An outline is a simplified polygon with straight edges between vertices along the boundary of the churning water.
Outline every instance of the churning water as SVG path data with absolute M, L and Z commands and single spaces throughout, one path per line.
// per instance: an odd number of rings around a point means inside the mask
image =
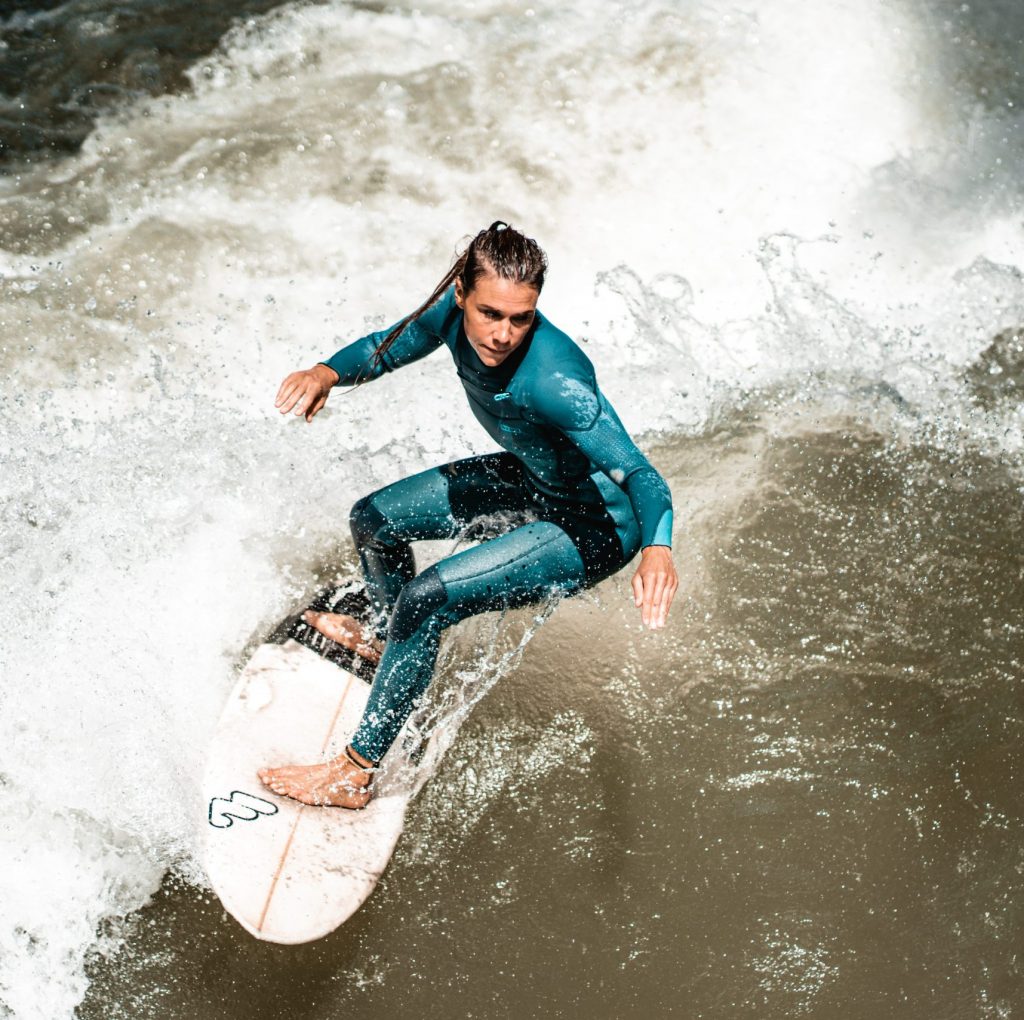
M 223 39 L 202 5 L 75 3 L 2 13 L 4 176 L 0 177 L 0 540 L 4 567 L 0 665 L 0 1009 L 19 1020 L 66 1018 L 453 1016 L 1004 1018 L 1024 1015 L 1024 632 L 1024 302 L 1022 10 L 1013 0 L 976 6 L 935 0 L 481 3 L 236 5 L 241 18 Z M 584 341 L 605 390 L 674 489 L 682 589 L 665 632 L 642 633 L 624 574 L 560 608 L 536 633 L 531 612 L 471 620 L 451 634 L 434 693 L 451 747 L 413 807 L 393 864 L 369 904 L 333 937 L 299 949 L 255 944 L 212 902 L 196 860 L 204 747 L 247 647 L 328 576 L 354 568 L 346 515 L 356 497 L 409 471 L 488 449 L 444 353 L 332 402 L 312 425 L 280 418 L 271 405 L 280 378 L 411 309 L 447 267 L 457 240 L 502 217 L 542 241 L 553 264 L 541 308 Z M 457 729 L 466 690 L 485 696 Z

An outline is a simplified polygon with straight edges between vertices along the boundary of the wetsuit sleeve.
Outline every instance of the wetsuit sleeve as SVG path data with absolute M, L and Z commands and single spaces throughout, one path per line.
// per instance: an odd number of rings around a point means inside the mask
M 626 492 L 639 525 L 642 547 L 653 545 L 671 546 L 673 512 L 671 494 L 666 482 L 632 441 L 611 405 L 597 387 L 586 381 L 554 373 L 538 389 L 534 396 L 535 409 L 549 422 L 559 428 L 566 436 L 592 463 Z
M 448 306 L 453 299 L 448 293 L 436 304 L 407 326 L 377 364 L 373 353 L 394 326 L 369 334 L 344 347 L 322 363 L 333 369 L 340 376 L 337 385 L 351 385 L 373 379 L 424 357 L 443 344 L 442 325 L 449 310 Z

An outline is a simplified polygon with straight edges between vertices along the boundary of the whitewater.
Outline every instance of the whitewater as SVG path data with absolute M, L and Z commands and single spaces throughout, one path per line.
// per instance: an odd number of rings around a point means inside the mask
M 346 524 L 354 499 L 407 473 L 489 449 L 443 353 L 350 394 L 336 392 L 314 424 L 279 417 L 272 403 L 281 378 L 411 311 L 430 291 L 466 238 L 499 217 L 539 239 L 551 259 L 542 312 L 582 343 L 611 402 L 674 489 L 681 601 L 662 641 L 640 633 L 620 577 L 536 628 L 529 612 L 467 624 L 448 643 L 438 691 L 472 681 L 475 713 L 435 711 L 448 751 L 419 801 L 374 918 L 408 930 L 393 944 L 382 931 L 365 951 L 294 959 L 334 983 L 309 1016 L 384 1003 L 397 1010 L 439 1000 L 482 1015 L 516 1015 L 481 991 L 499 966 L 471 953 L 443 987 L 423 977 L 429 937 L 456 908 L 429 893 L 429 874 L 451 868 L 467 897 L 478 884 L 449 858 L 499 860 L 483 835 L 497 811 L 514 833 L 553 813 L 573 823 L 558 836 L 565 868 L 605 862 L 634 837 L 604 817 L 623 807 L 601 755 L 619 754 L 623 726 L 648 769 L 635 834 L 684 774 L 694 787 L 668 814 L 691 833 L 707 790 L 751 798 L 735 818 L 757 821 L 757 795 L 829 783 L 830 770 L 808 762 L 841 739 L 763 724 L 773 692 L 814 666 L 826 678 L 815 713 L 842 715 L 826 692 L 848 680 L 850 623 L 876 597 L 876 646 L 906 635 L 900 678 L 945 674 L 914 621 L 967 614 L 990 659 L 964 653 L 959 685 L 933 680 L 938 701 L 985 689 L 990 722 L 964 746 L 1021 732 L 1020 561 L 1024 371 L 1023 84 L 1000 40 L 1020 39 L 1020 13 L 1009 3 L 971 19 L 967 5 L 831 0 L 636 2 L 350 4 L 289 4 L 239 22 L 187 72 L 188 89 L 134 100 L 104 114 L 77 151 L 0 175 L 0 547 L 4 561 L 0 635 L 0 1010 L 16 1019 L 179 1015 L 201 949 L 139 933 L 145 907 L 175 888 L 164 916 L 188 918 L 203 897 L 197 800 L 206 745 L 247 649 L 322 583 L 357 567 Z M 522 1014 L 605 1002 L 611 1016 L 680 1008 L 717 1016 L 862 1014 L 840 993 L 857 944 L 834 934 L 792 885 L 766 906 L 719 908 L 745 935 L 709 948 L 704 935 L 668 936 L 635 879 L 608 892 L 607 954 L 624 959 L 618 991 L 604 988 L 575 950 L 565 950 L 582 999 L 541 978 Z M 1020 933 L 1020 834 L 1019 758 L 1008 736 L 975 834 L 1004 833 L 999 853 L 946 848 L 995 883 L 990 900 L 966 891 L 956 910 L 977 924 L 978 966 L 964 973 L 959 1003 L 974 1016 L 1017 1016 L 1024 1003 L 1008 947 Z M 532 875 L 502 856 L 486 899 L 506 933 L 533 916 Z M 689 977 L 667 981 L 686 1001 L 628 985 L 645 960 L 713 973 L 722 994 Z M 789 568 L 824 580 L 823 600 L 785 609 Z M 883 728 L 843 736 L 841 753 L 873 762 Z M 687 843 L 668 835 L 673 870 L 696 898 Z M 892 788 L 900 816 L 927 832 L 929 808 Z M 699 736 L 739 750 L 731 766 L 706 763 Z M 780 638 L 769 624 L 790 610 L 818 623 Z M 894 575 L 893 559 L 925 572 L 963 555 L 947 578 Z M 792 517 L 757 535 L 743 528 L 773 507 Z M 539 782 L 556 770 L 562 786 L 533 802 L 523 775 Z M 247 955 L 247 982 L 270 981 L 270 957 Z M 229 925 L 209 906 L 199 920 L 208 943 Z M 656 870 L 666 849 L 648 841 L 638 853 Z M 563 676 L 579 699 L 548 690 Z M 746 975 L 729 986 L 728 958 Z M 776 751 L 751 765 L 750 747 Z

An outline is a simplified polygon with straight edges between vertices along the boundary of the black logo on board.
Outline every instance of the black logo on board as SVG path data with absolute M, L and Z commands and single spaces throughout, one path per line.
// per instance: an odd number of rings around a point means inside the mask
M 210 825 L 219 828 L 230 828 L 236 819 L 240 821 L 251 821 L 263 815 L 272 815 L 278 813 L 278 806 L 264 799 L 235 789 L 228 798 L 216 797 L 212 798 L 209 805 L 208 819 Z

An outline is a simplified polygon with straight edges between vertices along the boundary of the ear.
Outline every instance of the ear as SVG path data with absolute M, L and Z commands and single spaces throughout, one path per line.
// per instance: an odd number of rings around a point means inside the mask
M 464 310 L 465 306 L 465 295 L 464 295 L 462 282 L 460 278 L 456 278 L 455 283 L 455 300 L 458 307 Z

